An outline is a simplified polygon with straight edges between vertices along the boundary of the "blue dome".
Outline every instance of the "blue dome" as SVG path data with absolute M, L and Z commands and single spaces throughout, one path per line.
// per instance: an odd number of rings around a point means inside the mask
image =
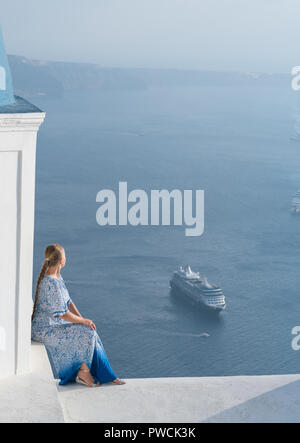
M 0 107 L 13 104 L 15 101 L 11 74 L 4 45 L 2 34 L 0 27 Z

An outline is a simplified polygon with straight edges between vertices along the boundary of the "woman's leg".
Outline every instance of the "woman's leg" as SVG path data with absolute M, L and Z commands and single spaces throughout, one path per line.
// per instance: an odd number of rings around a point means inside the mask
M 81 365 L 81 366 L 78 372 L 78 377 L 83 381 L 89 385 L 92 386 L 94 385 L 95 381 L 94 377 L 92 376 L 88 367 L 85 362 Z M 100 383 L 97 384 L 100 385 Z
M 111 367 L 107 356 L 102 343 L 97 333 L 97 335 L 95 347 L 91 370 L 92 373 L 99 382 L 102 383 L 116 382 L 119 380 L 114 372 Z
M 91 367 L 95 346 L 96 336 L 95 332 L 86 326 L 77 324 L 67 324 L 56 327 L 53 327 L 47 334 L 44 342 L 50 355 L 57 374 L 61 380 L 60 384 L 64 385 L 70 381 L 74 381 L 80 369 L 89 368 Z M 88 373 L 81 371 L 79 375 L 85 380 Z

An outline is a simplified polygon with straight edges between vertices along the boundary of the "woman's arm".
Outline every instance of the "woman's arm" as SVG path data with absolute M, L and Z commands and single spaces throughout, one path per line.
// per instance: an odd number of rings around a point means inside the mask
M 69 306 L 69 309 L 71 313 L 77 316 L 82 318 L 82 316 L 74 303 L 75 302 L 71 302 Z
M 62 319 L 68 322 L 77 324 L 81 324 L 85 325 L 89 327 L 93 330 L 96 330 L 96 327 L 92 321 L 88 319 L 84 318 L 78 313 L 71 312 L 67 304 L 64 299 L 59 282 L 54 279 L 52 279 L 47 286 L 47 289 L 44 295 L 45 299 L 45 303 L 47 307 L 49 314 Z M 73 303 L 71 302 L 69 306 Z
M 82 324 L 87 326 L 96 331 L 96 327 L 92 320 L 86 319 L 71 312 L 67 312 L 67 313 L 59 317 L 66 321 L 72 323 Z

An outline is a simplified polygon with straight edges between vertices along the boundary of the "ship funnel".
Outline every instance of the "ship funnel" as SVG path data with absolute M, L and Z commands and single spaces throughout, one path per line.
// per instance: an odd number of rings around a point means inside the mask
M 208 281 L 207 277 L 205 275 L 203 278 L 203 285 L 207 288 L 211 288 L 213 287 Z
M 199 272 L 197 273 L 193 271 L 192 270 L 190 266 L 191 265 L 187 265 L 185 269 L 185 273 L 187 278 L 194 279 L 200 279 L 200 275 Z

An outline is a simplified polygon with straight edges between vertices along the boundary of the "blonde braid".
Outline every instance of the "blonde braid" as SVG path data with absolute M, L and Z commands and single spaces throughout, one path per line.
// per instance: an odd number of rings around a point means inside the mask
M 59 263 L 62 257 L 62 252 L 64 251 L 63 247 L 57 244 L 53 244 L 46 247 L 45 252 L 45 260 L 43 263 L 38 280 L 37 281 L 34 299 L 33 311 L 31 319 L 33 320 L 35 312 L 36 312 L 37 304 L 38 299 L 39 287 L 49 267 L 57 266 Z
M 33 320 L 37 305 L 38 296 L 39 288 L 40 284 L 44 277 L 49 267 L 49 261 L 50 260 L 46 259 L 43 264 L 41 269 L 39 277 L 37 281 L 35 293 L 33 309 L 31 320 Z

